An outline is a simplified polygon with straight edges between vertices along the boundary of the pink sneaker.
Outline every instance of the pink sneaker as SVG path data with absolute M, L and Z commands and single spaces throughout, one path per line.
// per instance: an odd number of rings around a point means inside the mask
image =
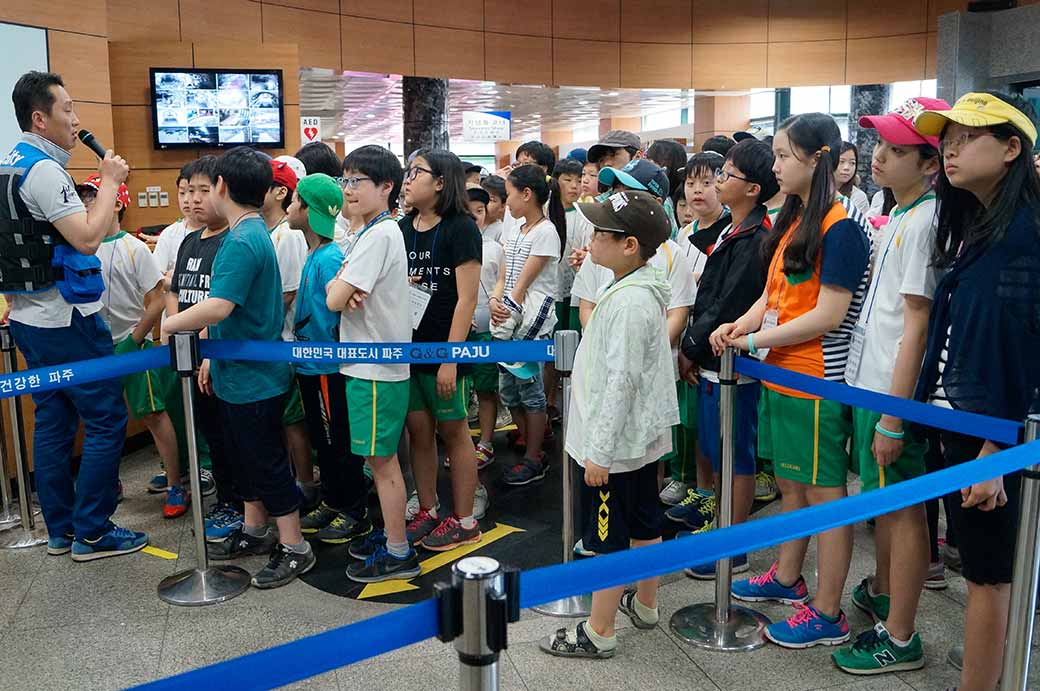
M 485 445 L 482 441 L 476 445 L 476 451 L 477 467 L 478 471 L 483 469 L 490 465 L 494 462 L 495 452 L 491 445 Z

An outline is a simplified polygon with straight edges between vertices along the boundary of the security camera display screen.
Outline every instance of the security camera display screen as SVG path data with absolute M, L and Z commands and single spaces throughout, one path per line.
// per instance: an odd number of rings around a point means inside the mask
M 154 122 L 154 141 L 156 149 L 226 147 L 246 144 L 261 147 L 284 147 L 283 83 L 281 70 L 228 70 L 151 68 L 151 85 Z

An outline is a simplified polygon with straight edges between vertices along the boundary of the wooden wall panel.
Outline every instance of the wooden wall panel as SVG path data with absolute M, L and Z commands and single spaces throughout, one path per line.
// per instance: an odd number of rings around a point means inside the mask
M 688 44 L 621 43 L 620 52 L 620 85 L 624 88 L 689 88 L 691 81 L 692 46 Z
M 553 36 L 559 38 L 600 40 L 601 41 L 618 41 L 620 36 L 620 0 L 601 0 L 590 8 L 587 4 L 570 0 L 553 0 Z
M 81 102 L 74 106 L 81 128 L 91 131 L 104 146 L 112 149 L 114 140 L 113 129 L 112 108 L 110 104 L 89 103 Z M 97 169 L 98 160 L 95 154 L 84 145 L 78 143 L 73 149 L 68 168 L 84 168 Z
M 822 2 L 818 0 L 769 0 L 769 34 L 768 40 L 772 42 L 818 41 L 845 38 L 846 16 L 846 3 L 833 0 Z
M 692 0 L 692 34 L 694 43 L 746 43 L 767 42 L 768 35 L 769 0 Z
M 784 87 L 794 85 L 830 85 L 843 84 L 845 79 L 845 42 L 838 40 L 781 43 L 769 43 L 767 55 L 767 87 Z
M 108 46 L 106 38 L 48 30 L 48 46 L 50 69 L 61 74 L 74 101 L 79 102 L 111 103 L 111 92 L 109 72 Z
M 649 43 L 681 43 L 688 44 L 692 43 L 691 0 L 621 0 L 621 37 L 623 41 Z
M 485 79 L 492 81 L 510 83 L 539 84 L 553 84 L 552 41 L 549 37 L 523 36 L 494 33 L 485 33 L 484 49 L 485 59 Z
M 937 32 L 931 32 L 927 34 L 926 62 L 925 79 L 935 79 L 937 70 L 937 55 L 938 49 L 937 36 Z
M 845 84 L 876 84 L 925 79 L 926 69 L 927 35 L 922 33 L 909 36 L 898 36 L 848 40 L 847 45 L 847 54 Z
M 762 88 L 767 84 L 767 43 L 748 43 L 746 44 L 694 44 L 693 49 L 693 62 L 692 83 L 693 89 L 712 90 L 720 90 Z
M 187 42 L 152 42 L 134 41 L 130 42 L 114 41 L 109 43 L 109 59 L 112 87 L 112 103 L 122 105 L 150 105 L 149 67 L 159 67 L 190 67 L 194 66 L 192 44 Z
M 108 37 L 110 41 L 139 41 L 143 40 L 162 41 L 180 41 L 180 13 L 178 0 L 149 0 L 145 2 L 138 0 L 107 0 L 108 11 L 107 16 Z
M 413 22 L 413 0 L 379 0 L 375 2 L 371 0 L 340 0 L 340 13 L 345 16 L 357 17 L 409 23 Z M 421 3 L 427 0 L 416 0 Z
M 285 103 L 299 104 L 299 60 L 297 44 L 287 43 L 256 43 L 216 42 L 207 41 L 193 43 L 195 67 L 208 68 L 229 68 L 260 69 L 279 68 L 283 71 Z
M 179 168 L 185 163 L 196 156 L 195 150 L 156 150 L 153 147 L 151 106 L 129 106 L 117 105 L 112 107 L 112 119 L 115 135 L 115 148 L 127 161 L 132 171 L 138 169 Z
M 132 170 L 127 182 L 131 195 L 131 205 L 124 216 L 122 225 L 125 230 L 132 231 L 144 226 L 157 225 L 166 225 L 178 219 L 181 215 L 177 203 L 177 192 L 175 181 L 179 172 L 177 168 L 168 169 L 148 169 Z M 170 195 L 170 205 L 166 207 L 152 207 L 138 208 L 137 203 L 137 193 L 145 190 L 147 186 L 158 186 Z M 196 152 L 190 151 L 188 158 L 194 158 Z
M 342 57 L 344 70 L 368 71 L 382 73 L 413 74 L 415 69 L 414 52 L 414 37 L 412 25 L 342 16 L 341 23 Z
M 329 68 L 337 71 L 341 70 L 341 48 L 339 17 L 311 10 L 297 9 L 265 4 L 263 11 L 263 41 L 274 43 L 295 43 L 298 47 L 298 64 L 313 67 Z
M 248 0 L 179 0 L 180 12 L 181 40 L 205 43 L 223 43 L 231 40 L 237 42 L 261 42 L 261 8 L 259 3 Z
M 51 29 L 82 33 L 103 37 L 107 35 L 106 6 L 93 3 L 51 0 L 46 2 L 41 0 L 6 0 L 0 3 L 0 21 L 10 22 Z
M 415 25 L 415 73 L 422 76 L 469 79 L 484 80 L 484 32 L 423 26 Z
M 540 36 L 552 36 L 552 0 L 528 0 L 524 2 L 505 2 L 501 0 L 485 0 L 484 15 L 485 31 Z
M 261 0 L 263 5 L 273 5 L 338 14 L 340 11 L 340 5 L 339 0 Z M 266 13 L 266 6 L 264 10 Z
M 440 27 L 464 29 L 480 31 L 484 30 L 484 0 L 453 0 L 449 5 L 421 0 L 413 5 L 414 24 Z
M 903 34 L 924 33 L 927 22 L 927 8 L 928 0 L 873 0 L 869 2 L 848 2 L 847 35 L 848 39 L 888 36 Z
M 563 85 L 584 86 L 618 87 L 620 83 L 620 61 L 619 44 L 615 42 L 605 42 L 559 39 L 554 39 L 553 44 L 553 71 L 555 83 Z

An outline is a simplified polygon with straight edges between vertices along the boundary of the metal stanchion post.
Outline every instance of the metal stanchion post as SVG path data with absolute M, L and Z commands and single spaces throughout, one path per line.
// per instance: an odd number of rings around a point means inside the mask
M 675 613 L 670 620 L 671 629 L 680 638 L 696 647 L 725 652 L 746 651 L 765 645 L 764 629 L 771 622 L 763 615 L 749 608 L 731 605 L 732 562 L 727 556 L 716 563 L 715 602 L 688 606 Z M 718 529 L 731 527 L 733 508 L 734 444 L 734 428 L 737 381 L 734 369 L 735 349 L 729 346 L 722 356 L 719 377 L 720 392 L 721 464 L 719 494 Z
M 574 462 L 569 457 L 564 446 L 566 441 L 571 389 L 571 374 L 579 339 L 578 332 L 573 330 L 564 330 L 556 333 L 554 342 L 555 356 L 555 368 L 561 380 L 562 390 L 561 394 L 562 400 L 561 411 L 562 417 L 561 432 L 562 436 L 561 451 L 562 481 L 563 485 L 562 530 L 563 563 L 572 562 L 575 541 L 574 528 Z M 536 612 L 550 616 L 569 617 L 579 617 L 588 616 L 591 611 L 591 595 L 578 595 L 555 601 L 533 608 Z
M 1040 572 L 1040 552 L 1037 547 L 1040 534 L 1040 461 L 1022 471 L 1020 517 L 1016 545 L 1008 624 L 1001 680 L 1001 691 L 1025 691 L 1027 684 L 1037 598 L 1038 576 Z M 1024 442 L 1032 442 L 1040 438 L 1040 414 L 1030 414 L 1025 423 Z
M 159 599 L 174 605 L 197 606 L 218 603 L 235 597 L 249 588 L 251 577 L 249 573 L 240 567 L 228 565 L 212 566 L 208 564 L 202 506 L 203 502 L 196 438 L 193 399 L 193 376 L 201 364 L 198 333 L 176 333 L 170 337 L 171 365 L 181 378 L 191 486 L 193 527 L 196 540 L 196 568 L 180 572 L 162 580 L 158 587 Z
M 15 462 L 17 483 L 19 498 L 18 504 L 21 526 L 5 532 L 0 548 L 7 549 L 21 549 L 45 544 L 48 538 L 46 531 L 42 526 L 35 526 L 34 509 L 27 465 L 27 453 L 25 442 L 20 396 L 14 396 L 7 399 L 12 433 L 12 445 Z M 6 372 L 11 373 L 17 372 L 17 358 L 14 345 L 8 325 L 1 325 L 0 330 L 0 348 L 6 361 Z
M 7 461 L 6 444 L 1 441 L 6 438 L 5 427 L 2 414 L 0 417 L 0 501 L 3 505 L 0 509 L 0 530 L 4 530 L 20 523 L 20 516 L 17 508 L 14 504 L 11 493 L 10 480 L 7 474 Z

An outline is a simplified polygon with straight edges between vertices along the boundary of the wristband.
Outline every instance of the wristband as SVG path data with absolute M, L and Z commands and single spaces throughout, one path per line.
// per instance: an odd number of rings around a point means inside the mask
M 756 355 L 757 353 L 754 343 L 753 333 L 748 333 L 748 349 L 750 355 Z
M 880 421 L 875 426 L 875 431 L 885 437 L 896 440 L 902 440 L 905 436 L 905 432 L 902 431 L 898 432 L 891 431 L 881 426 Z

